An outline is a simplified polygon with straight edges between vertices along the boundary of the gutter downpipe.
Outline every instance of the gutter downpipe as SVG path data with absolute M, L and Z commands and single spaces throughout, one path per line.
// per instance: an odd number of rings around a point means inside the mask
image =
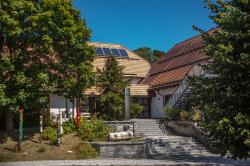
M 160 96 L 162 96 L 163 100 L 163 108 L 164 110 L 164 95 L 160 93 L 160 90 L 157 91 Z M 163 112 L 163 110 L 161 110 L 162 114 Z

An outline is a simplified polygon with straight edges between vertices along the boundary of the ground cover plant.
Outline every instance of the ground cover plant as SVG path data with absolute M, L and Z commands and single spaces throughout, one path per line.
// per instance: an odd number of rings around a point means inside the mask
M 81 143 L 77 145 L 73 148 L 75 153 L 76 153 L 77 158 L 84 159 L 94 158 L 98 157 L 99 154 L 98 153 L 95 148 L 94 148 L 89 144 L 83 143 Z
M 41 134 L 37 133 L 32 133 L 34 132 L 29 133 L 26 129 L 25 134 L 26 132 L 25 137 L 21 147 L 21 151 L 17 151 L 16 148 L 16 141 L 15 141 L 17 138 L 15 133 L 9 137 L 8 138 L 5 142 L 0 144 L 0 162 L 14 161 L 37 160 L 63 160 L 82 159 L 80 158 L 85 159 L 86 157 L 90 158 L 98 156 L 98 153 L 96 152 L 88 146 L 84 151 L 81 146 L 79 149 L 81 155 L 79 155 L 77 150 L 76 147 L 77 147 L 82 143 L 82 141 L 79 137 L 76 132 L 64 135 L 61 138 L 61 142 L 60 146 L 51 145 L 48 140 L 44 140 L 41 144 L 39 140 Z M 85 153 L 91 152 L 91 157 L 89 154 L 85 154 L 83 153 L 87 152 Z M 92 155 L 95 154 L 97 155 Z
M 48 127 L 44 129 L 42 133 L 42 137 L 44 140 L 48 140 L 50 143 L 51 144 L 56 144 L 57 140 L 57 131 L 56 127 Z
M 78 134 L 81 139 L 85 141 L 107 141 L 109 136 L 109 130 L 110 130 L 108 125 L 102 120 L 100 119 L 95 118 L 97 117 L 93 117 L 89 120 L 83 119 L 82 118 L 80 127 L 78 130 Z

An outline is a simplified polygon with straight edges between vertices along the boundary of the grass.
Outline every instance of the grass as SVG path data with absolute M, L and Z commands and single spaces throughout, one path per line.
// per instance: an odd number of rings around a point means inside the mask
M 41 146 L 38 150 L 39 153 L 44 153 L 46 150 L 47 149 L 43 146 Z
M 76 152 L 77 158 L 82 159 L 87 159 L 94 158 L 98 157 L 98 153 L 95 148 L 94 149 L 91 145 L 83 143 L 81 143 L 79 144 L 74 147 L 74 151 Z
M 82 142 L 80 138 L 78 137 L 76 133 L 72 133 L 67 135 L 65 135 L 61 138 L 62 144 L 59 146 L 51 145 L 49 141 L 43 141 L 41 144 L 39 141 L 39 133 L 33 133 L 32 136 L 26 137 L 25 138 L 21 145 L 21 150 L 20 152 L 16 151 L 16 138 L 8 137 L 4 143 L 0 143 L 0 162 L 15 161 L 21 161 L 44 160 L 58 160 L 62 159 L 65 160 L 69 160 L 83 158 L 91 158 L 95 155 L 95 151 L 89 147 L 88 147 L 84 149 L 79 148 L 79 152 L 78 153 L 76 147 Z M 92 154 L 91 156 L 84 154 L 86 152 L 91 152 Z M 73 151 L 73 153 L 68 153 L 68 151 Z
M 0 162 L 4 162 L 9 161 L 13 158 L 14 155 L 10 153 L 5 153 L 7 154 L 0 154 Z

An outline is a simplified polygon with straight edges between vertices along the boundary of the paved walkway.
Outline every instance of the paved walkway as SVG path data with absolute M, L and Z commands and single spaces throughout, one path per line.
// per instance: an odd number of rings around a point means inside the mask
M 236 161 L 228 159 L 218 158 L 193 158 L 181 159 L 175 158 L 177 159 L 156 160 L 140 159 L 137 160 L 133 159 L 100 159 L 78 160 L 58 160 L 30 161 L 14 162 L 0 163 L 0 166 L 67 166 L 71 165 L 84 166 L 137 166 L 154 166 L 185 165 L 187 166 L 190 165 L 204 166 L 203 165 L 213 166 L 238 165 L 242 165 L 249 166 L 250 164 L 250 160 L 246 161 Z

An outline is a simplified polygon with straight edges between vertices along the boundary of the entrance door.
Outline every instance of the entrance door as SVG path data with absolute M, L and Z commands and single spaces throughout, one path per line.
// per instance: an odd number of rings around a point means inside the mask
M 149 98 L 135 98 L 132 100 L 136 103 L 138 103 L 142 105 L 143 107 L 144 108 L 142 113 L 140 114 L 140 118 L 150 118 L 151 116 L 151 106 L 150 102 L 151 102 Z
M 97 105 L 96 101 L 96 97 L 87 97 L 86 101 L 85 99 L 81 106 L 81 112 L 85 112 L 94 113 L 96 112 L 96 105 Z

